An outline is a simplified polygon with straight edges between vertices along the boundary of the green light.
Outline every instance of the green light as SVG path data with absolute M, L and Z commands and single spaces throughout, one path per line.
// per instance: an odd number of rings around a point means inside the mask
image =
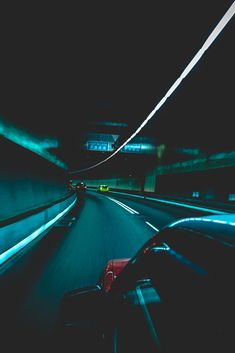
M 2 120 L 1 117 L 0 124 L 0 135 L 13 142 L 39 155 L 48 160 L 59 167 L 67 170 L 68 168 L 64 162 L 60 160 L 54 155 L 47 151 L 46 148 L 58 146 L 58 142 L 54 140 L 44 139 L 45 140 L 40 140 L 19 129 L 9 125 L 9 124 Z

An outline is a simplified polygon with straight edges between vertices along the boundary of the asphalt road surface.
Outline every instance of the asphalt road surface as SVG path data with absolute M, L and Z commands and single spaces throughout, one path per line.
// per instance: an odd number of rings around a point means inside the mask
M 9 269 L 0 275 L 1 336 L 9 345 L 16 341 L 19 347 L 32 338 L 36 345 L 49 337 L 55 337 L 57 324 L 59 304 L 62 297 L 67 291 L 80 287 L 96 284 L 107 261 L 113 258 L 132 257 L 143 244 L 160 229 L 171 222 L 181 218 L 203 214 L 190 209 L 161 204 L 140 199 L 132 199 L 116 194 L 100 194 L 94 191 L 87 191 L 84 200 L 80 200 L 63 222 L 59 222 L 45 237 L 30 248 L 25 255 L 20 257 Z

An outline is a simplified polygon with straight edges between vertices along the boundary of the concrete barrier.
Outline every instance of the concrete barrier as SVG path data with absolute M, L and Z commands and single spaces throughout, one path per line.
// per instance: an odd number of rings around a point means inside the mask
M 2 264 L 10 258 L 27 245 L 55 223 L 68 212 L 75 202 L 77 198 L 76 195 L 72 195 L 64 200 L 55 204 L 44 209 L 39 212 L 32 214 L 17 221 L 13 223 L 8 224 L 0 228 L 0 265 Z

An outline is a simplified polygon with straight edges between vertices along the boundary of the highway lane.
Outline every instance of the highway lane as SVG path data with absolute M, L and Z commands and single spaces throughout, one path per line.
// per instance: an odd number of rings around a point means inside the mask
M 72 221 L 70 227 L 65 227 L 61 224 L 54 228 L 7 272 L 1 275 L 0 287 L 2 320 L 1 331 L 7 337 L 13 333 L 24 340 L 30 337 L 42 341 L 46 338 L 53 336 L 56 329 L 59 303 L 64 293 L 75 288 L 96 284 L 99 277 L 107 261 L 112 258 L 129 257 L 133 256 L 140 247 L 156 232 L 152 227 L 159 229 L 171 222 L 184 217 L 195 215 L 192 210 L 146 202 L 140 199 L 132 200 L 125 200 L 112 195 L 106 195 L 91 191 L 87 191 L 84 201 L 79 203 L 67 217 Z M 122 205 L 112 200 L 122 201 Z
M 189 217 L 195 217 L 212 214 L 211 212 L 208 212 L 191 208 L 173 206 L 168 204 L 160 203 L 153 201 L 141 198 L 129 196 L 128 194 L 124 195 L 122 194 L 109 192 L 109 193 L 103 195 L 113 200 L 113 202 L 118 201 L 129 207 L 135 211 L 137 211 L 139 215 L 144 221 L 149 223 L 159 230 L 165 226 L 178 219 Z M 91 190 L 92 193 L 98 193 L 95 191 Z

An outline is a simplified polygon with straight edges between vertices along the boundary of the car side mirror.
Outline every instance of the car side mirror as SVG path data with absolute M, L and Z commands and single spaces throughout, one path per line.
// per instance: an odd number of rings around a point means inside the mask
M 100 313 L 105 304 L 105 293 L 100 289 L 102 288 L 98 285 L 88 287 L 76 289 L 69 292 L 64 295 L 61 301 L 60 310 L 60 318 L 61 322 L 65 325 L 71 325 L 79 321 L 79 322 L 86 321 L 93 318 L 96 318 Z
M 78 347 L 86 347 L 85 352 L 89 352 L 98 347 L 102 347 L 103 343 L 103 334 L 107 319 L 106 316 L 106 295 L 99 285 L 76 289 L 65 294 L 62 299 L 60 305 L 60 315 L 59 320 L 60 338 L 61 344 L 63 344 L 67 347 L 74 344 Z

